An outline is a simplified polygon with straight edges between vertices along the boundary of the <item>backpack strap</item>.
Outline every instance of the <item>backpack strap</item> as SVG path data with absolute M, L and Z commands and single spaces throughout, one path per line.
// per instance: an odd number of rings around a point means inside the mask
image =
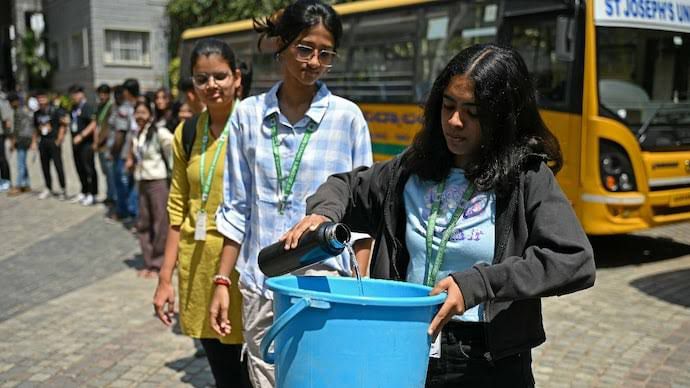
M 196 129 L 199 116 L 198 114 L 194 114 L 190 119 L 185 121 L 183 125 L 182 141 L 186 159 L 188 162 L 192 150 L 196 135 Z

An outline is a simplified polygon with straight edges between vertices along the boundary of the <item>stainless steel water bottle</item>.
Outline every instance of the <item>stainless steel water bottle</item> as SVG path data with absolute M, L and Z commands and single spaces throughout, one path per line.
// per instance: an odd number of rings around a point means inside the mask
M 351 231 L 345 224 L 329 222 L 324 222 L 316 230 L 305 232 L 301 237 L 296 248 L 288 250 L 284 250 L 284 241 L 277 242 L 262 249 L 258 256 L 258 263 L 261 270 L 268 277 L 278 276 L 286 274 L 340 254 L 345 248 L 351 237 Z

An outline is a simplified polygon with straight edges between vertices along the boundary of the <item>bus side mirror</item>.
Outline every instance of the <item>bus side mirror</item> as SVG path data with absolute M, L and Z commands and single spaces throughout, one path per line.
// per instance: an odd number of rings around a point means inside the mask
M 574 18 L 561 15 L 557 17 L 556 30 L 556 59 L 563 62 L 572 62 L 575 58 L 575 22 Z

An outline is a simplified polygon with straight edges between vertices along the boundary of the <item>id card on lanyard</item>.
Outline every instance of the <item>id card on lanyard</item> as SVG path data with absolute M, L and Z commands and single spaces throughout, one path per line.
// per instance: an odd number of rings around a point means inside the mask
M 435 285 L 439 270 L 444 260 L 446 251 L 447 244 L 456 226 L 463 214 L 469 202 L 475 191 L 475 187 L 471 182 L 462 194 L 462 199 L 453 213 L 439 243 L 437 253 L 435 257 L 433 255 L 433 240 L 442 197 L 445 187 L 446 181 L 445 179 L 437 186 L 436 195 L 432 207 L 427 226 L 426 237 L 426 252 L 425 285 L 432 287 Z M 434 358 L 441 358 L 441 333 L 431 345 L 429 357 Z
M 278 195 L 278 210 L 280 215 L 283 215 L 287 206 L 288 198 L 291 194 L 301 162 L 305 150 L 311 136 L 318 126 L 314 121 L 310 121 L 301 141 L 297 152 L 289 173 L 288 177 L 283 177 L 279 148 L 280 142 L 278 138 L 278 114 L 276 113 L 270 116 L 272 143 L 272 148 L 277 177 Z
M 80 115 L 81 117 L 81 104 L 76 110 L 72 111 L 71 118 L 71 131 L 74 135 L 75 134 L 79 131 L 78 126 L 78 119 Z
M 207 221 L 208 215 L 206 207 L 211 189 L 213 178 L 215 174 L 217 163 L 229 133 L 230 121 L 235 108 L 238 102 L 234 102 L 232 111 L 228 117 L 223 131 L 216 142 L 216 147 L 208 173 L 205 176 L 205 166 L 206 154 L 209 138 L 209 132 L 210 114 L 207 118 L 202 136 L 200 160 L 200 170 L 199 175 L 201 183 L 201 206 L 197 213 L 197 217 L 195 227 L 194 239 L 197 241 L 206 241 Z

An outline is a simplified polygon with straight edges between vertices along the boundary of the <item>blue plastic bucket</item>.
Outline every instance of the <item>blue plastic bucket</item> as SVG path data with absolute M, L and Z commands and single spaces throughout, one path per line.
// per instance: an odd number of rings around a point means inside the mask
M 364 387 L 424 387 L 431 339 L 427 334 L 428 326 L 447 295 L 428 296 L 430 288 L 415 284 L 391 281 L 363 279 L 364 296 L 361 296 L 357 279 L 314 276 L 282 276 L 269 279 L 266 286 L 274 292 L 274 323 L 262 341 L 261 348 L 264 360 L 276 365 L 276 384 L 278 388 L 337 387 L 355 388 Z M 269 352 L 269 346 L 275 342 L 275 352 Z

